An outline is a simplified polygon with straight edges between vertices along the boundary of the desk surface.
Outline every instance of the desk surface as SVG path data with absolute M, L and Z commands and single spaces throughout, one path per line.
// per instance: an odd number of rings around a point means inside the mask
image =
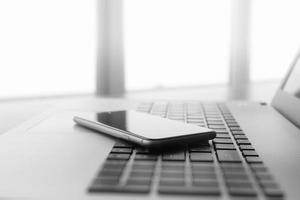
M 234 95 L 233 89 L 225 85 L 207 86 L 189 88 L 157 90 L 141 91 L 131 92 L 125 95 L 124 99 L 131 100 L 137 99 L 146 100 L 162 99 L 185 100 L 215 101 L 242 100 L 270 102 L 278 86 L 278 82 L 268 82 L 270 83 L 256 84 L 252 84 L 248 89 L 246 93 L 242 93 L 246 90 L 242 91 L 241 95 Z M 0 118 L 0 133 L 3 133 L 13 127 L 51 107 L 57 107 L 64 108 L 72 105 L 75 107 L 93 100 L 94 101 L 96 97 L 92 95 L 84 95 L 80 96 L 70 96 L 60 97 L 38 98 L 25 99 L 9 100 L 0 100 L 0 111 L 1 109 Z

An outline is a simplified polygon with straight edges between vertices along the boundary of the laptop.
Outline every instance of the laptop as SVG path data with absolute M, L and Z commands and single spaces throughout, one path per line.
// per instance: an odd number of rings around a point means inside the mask
M 39 115 L 2 135 L 0 142 L 0 197 L 35 199 L 146 199 L 292 199 L 299 199 L 300 169 L 300 52 L 296 57 L 289 71 L 275 95 L 270 105 L 254 102 L 217 102 L 179 101 L 160 101 L 138 102 L 119 99 L 95 99 L 77 104 L 64 109 L 53 109 Z M 133 109 L 154 115 L 214 129 L 217 133 L 217 137 L 213 140 L 162 152 L 155 152 L 113 139 L 75 125 L 72 119 L 74 115 L 89 115 L 94 112 L 121 109 Z

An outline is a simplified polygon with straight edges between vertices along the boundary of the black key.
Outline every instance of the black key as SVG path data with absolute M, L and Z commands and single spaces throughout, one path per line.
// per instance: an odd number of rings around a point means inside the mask
M 216 151 L 219 162 L 241 162 L 241 159 L 237 151 L 233 150 L 218 150 Z
M 209 141 L 202 141 L 204 142 L 199 142 L 191 144 L 190 147 L 191 148 L 195 148 L 193 147 L 198 148 L 196 147 L 201 147 L 206 146 L 204 147 L 208 147 L 211 145 L 207 142 Z
M 232 138 L 228 135 L 230 134 L 217 133 L 216 136 L 216 138 L 224 138 L 229 139 Z
M 149 178 L 153 176 L 153 171 L 131 171 L 129 175 L 130 178 Z
M 150 150 L 151 149 L 141 148 L 137 148 L 136 150 L 136 154 L 155 154 L 157 153 Z
M 214 141 L 213 142 L 217 144 L 233 144 L 233 142 L 230 138 L 228 139 L 220 138 L 216 138 L 212 140 Z
M 259 183 L 261 187 L 266 188 L 272 188 L 279 189 L 279 185 L 273 180 L 259 180 Z
M 99 172 L 98 176 L 105 177 L 119 177 L 122 173 L 123 171 L 122 170 L 108 169 L 103 169 Z
M 243 131 L 231 131 L 233 135 L 245 135 Z
M 242 151 L 243 156 L 247 157 L 248 156 L 256 156 L 257 158 L 258 154 L 254 151 L 249 150 L 251 151 L 244 150 L 246 151 Z
M 224 129 L 215 129 L 217 128 L 213 129 L 216 133 L 223 133 L 226 132 L 224 133 L 228 132 L 227 129 L 222 128 Z
M 151 184 L 152 180 L 153 179 L 145 178 L 129 178 L 126 183 L 126 185 L 147 185 L 149 186 Z
M 207 124 L 210 125 L 223 125 L 224 127 L 224 123 L 219 121 L 211 121 Z
M 194 179 L 207 180 L 216 180 L 217 182 L 217 177 L 215 173 L 213 172 L 214 173 L 200 172 L 194 172 L 193 170 L 192 174 L 192 178 Z
M 131 154 L 132 153 L 132 149 L 130 148 L 121 148 L 117 147 L 119 148 L 115 147 L 111 150 L 111 153 L 120 153 Z
M 112 153 L 108 155 L 107 160 L 129 160 L 130 156 L 130 154 L 120 154 Z
M 93 193 L 96 192 L 121 192 L 122 190 L 120 189 L 123 189 L 119 186 L 114 185 L 100 184 L 93 184 L 89 187 L 88 191 Z
M 185 173 L 184 175 L 184 171 L 162 171 L 160 175 L 162 179 L 163 178 L 174 178 L 179 179 L 177 178 L 184 179 Z
M 190 159 L 193 163 L 194 161 L 197 162 L 213 162 L 213 158 L 211 154 L 209 153 L 201 153 L 193 152 L 191 153 L 190 154 Z
M 225 125 L 208 125 L 208 128 L 213 129 L 226 129 Z
M 235 187 L 248 188 L 253 187 L 253 184 L 249 181 L 245 180 L 233 179 L 229 179 L 227 180 L 226 181 L 226 185 L 229 187 L 233 187 L 237 188 Z
M 221 163 L 220 165 L 222 169 L 225 172 L 223 173 L 230 172 L 236 172 L 240 173 L 241 172 L 245 172 L 245 170 L 244 166 L 240 163 Z
M 151 161 L 145 160 L 147 161 L 139 160 L 135 160 L 132 165 L 132 168 L 139 169 L 154 169 L 155 167 L 156 163 L 155 161 Z
M 250 188 L 246 187 L 248 188 L 236 187 L 229 187 L 229 194 L 233 196 L 249 196 L 254 197 L 252 196 L 257 196 L 257 194 L 255 190 L 253 189 L 255 188 L 248 187 Z
M 213 166 L 205 165 L 207 166 L 203 165 L 195 165 L 197 164 L 201 164 L 203 163 L 199 163 L 193 162 L 195 163 L 191 163 L 191 168 L 192 172 L 211 172 L 211 173 L 215 171 L 215 167 Z
M 171 171 L 184 171 L 185 167 L 185 163 L 179 162 L 174 162 L 174 163 L 173 165 L 171 161 L 171 163 L 162 162 L 162 167 L 161 165 L 162 170 Z
M 149 193 L 151 188 L 150 185 L 142 185 L 144 184 L 136 185 L 132 185 L 128 184 L 130 185 L 126 185 L 122 187 L 120 191 L 124 193 Z
M 237 124 L 239 123 L 228 123 L 226 124 L 230 127 L 241 127 Z
M 248 180 L 249 178 L 247 174 L 245 173 L 224 173 L 224 175 L 225 179 L 230 180 L 234 180 L 232 179 L 237 180 Z
M 100 178 L 96 178 L 93 182 L 93 184 L 99 185 L 97 184 L 108 185 L 118 185 L 119 183 L 119 179 L 120 181 L 119 177 L 98 177 Z
M 247 140 L 241 139 L 243 140 L 239 139 L 235 141 L 238 143 L 236 144 L 241 145 L 250 145 L 251 144 L 249 140 Z
M 251 169 L 256 173 L 263 172 L 267 172 L 268 170 L 268 169 L 265 165 L 261 164 L 251 163 L 253 164 L 250 164 Z
M 251 145 L 241 145 L 238 147 L 242 150 L 255 150 L 253 146 Z
M 110 160 L 106 162 L 103 165 L 102 169 L 105 170 L 105 169 L 110 170 L 120 170 L 124 169 L 125 165 L 126 165 L 126 161 L 124 162 L 125 161 L 114 160 Z M 113 161 L 115 162 L 110 162 Z
M 210 146 L 200 146 L 196 147 L 192 147 L 190 148 L 190 152 L 206 152 L 210 153 L 212 151 Z
M 114 144 L 114 147 L 121 148 L 132 148 L 133 147 L 132 144 L 118 142 Z
M 233 131 L 241 131 L 243 130 L 239 127 L 230 127 L 230 130 Z
M 234 137 L 237 141 L 237 139 L 244 140 L 248 140 L 248 138 L 244 135 L 234 135 Z
M 277 188 L 263 188 L 263 191 L 266 196 L 271 197 L 283 197 L 284 195 L 283 191 L 281 189 Z
M 217 129 L 213 130 L 218 134 L 220 133 L 221 134 L 229 134 L 229 132 L 228 131 L 216 130 Z
M 201 195 L 216 196 L 220 196 L 221 192 L 219 188 L 217 187 L 174 187 L 162 186 L 164 187 L 159 187 L 158 192 L 161 194 L 172 194 L 179 195 L 177 194 L 188 195 Z
M 193 179 L 192 184 L 199 187 L 204 187 L 202 186 L 206 187 L 204 186 L 218 187 L 219 185 L 218 181 L 216 180 L 200 179 Z
M 154 154 L 136 154 L 134 158 L 136 160 L 153 160 L 153 161 L 157 160 L 158 156 Z
M 259 157 L 255 157 L 251 156 L 253 157 L 247 157 L 245 158 L 248 163 L 262 163 L 262 161 Z
M 162 157 L 162 160 L 165 161 L 185 161 L 185 152 L 177 152 L 175 153 L 164 153 Z
M 218 150 L 235 150 L 236 149 L 234 145 L 232 144 L 215 144 L 215 149 Z
M 183 178 L 177 179 L 176 178 L 170 179 L 161 178 L 159 183 L 161 187 L 162 186 L 184 186 L 185 184 L 185 182 Z
M 268 172 L 264 172 L 262 173 L 255 173 L 255 175 L 259 181 L 274 181 L 274 180 L 273 176 L 269 173 Z

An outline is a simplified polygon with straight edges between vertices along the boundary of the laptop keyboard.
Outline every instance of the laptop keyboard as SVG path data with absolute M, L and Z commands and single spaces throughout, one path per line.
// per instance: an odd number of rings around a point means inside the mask
M 118 142 L 114 145 L 106 160 L 89 187 L 88 190 L 93 193 L 110 192 L 133 193 L 148 193 L 155 191 L 162 195 L 179 195 L 220 196 L 225 194 L 234 197 L 254 197 L 263 196 L 268 199 L 272 198 L 283 199 L 284 194 L 263 162 L 247 137 L 225 104 L 202 104 L 198 102 L 177 102 L 173 103 L 163 102 L 155 102 L 153 103 L 143 103 L 138 107 L 138 111 L 204 127 L 207 127 L 215 130 L 217 134 L 216 138 L 211 141 L 191 145 L 183 147 L 179 147 L 175 150 L 160 152 L 155 152 L 140 148 L 130 144 Z

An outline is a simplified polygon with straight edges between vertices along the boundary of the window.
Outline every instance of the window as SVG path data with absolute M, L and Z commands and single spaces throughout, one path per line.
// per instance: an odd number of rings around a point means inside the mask
M 12 1 L 0 1 L 0 76 L 0 97 L 9 97 L 39 95 L 47 95 L 71 93 L 81 93 L 94 92 L 96 49 L 96 1 L 92 0 L 17 0 Z
M 290 65 L 299 47 L 300 41 L 300 29 L 299 24 L 300 14 L 299 10 L 300 6 L 300 2 L 297 0 L 268 0 L 256 1 L 254 0 L 252 6 L 252 35 L 251 42 L 252 40 L 251 59 L 251 81 L 276 80 L 280 80 L 285 76 Z
M 201 1 L 197 0 L 130 0 L 124 2 L 125 58 L 126 80 L 126 89 L 131 90 L 148 89 L 153 88 L 185 86 L 207 84 L 224 83 L 228 82 L 230 40 L 231 0 L 205 0 Z

